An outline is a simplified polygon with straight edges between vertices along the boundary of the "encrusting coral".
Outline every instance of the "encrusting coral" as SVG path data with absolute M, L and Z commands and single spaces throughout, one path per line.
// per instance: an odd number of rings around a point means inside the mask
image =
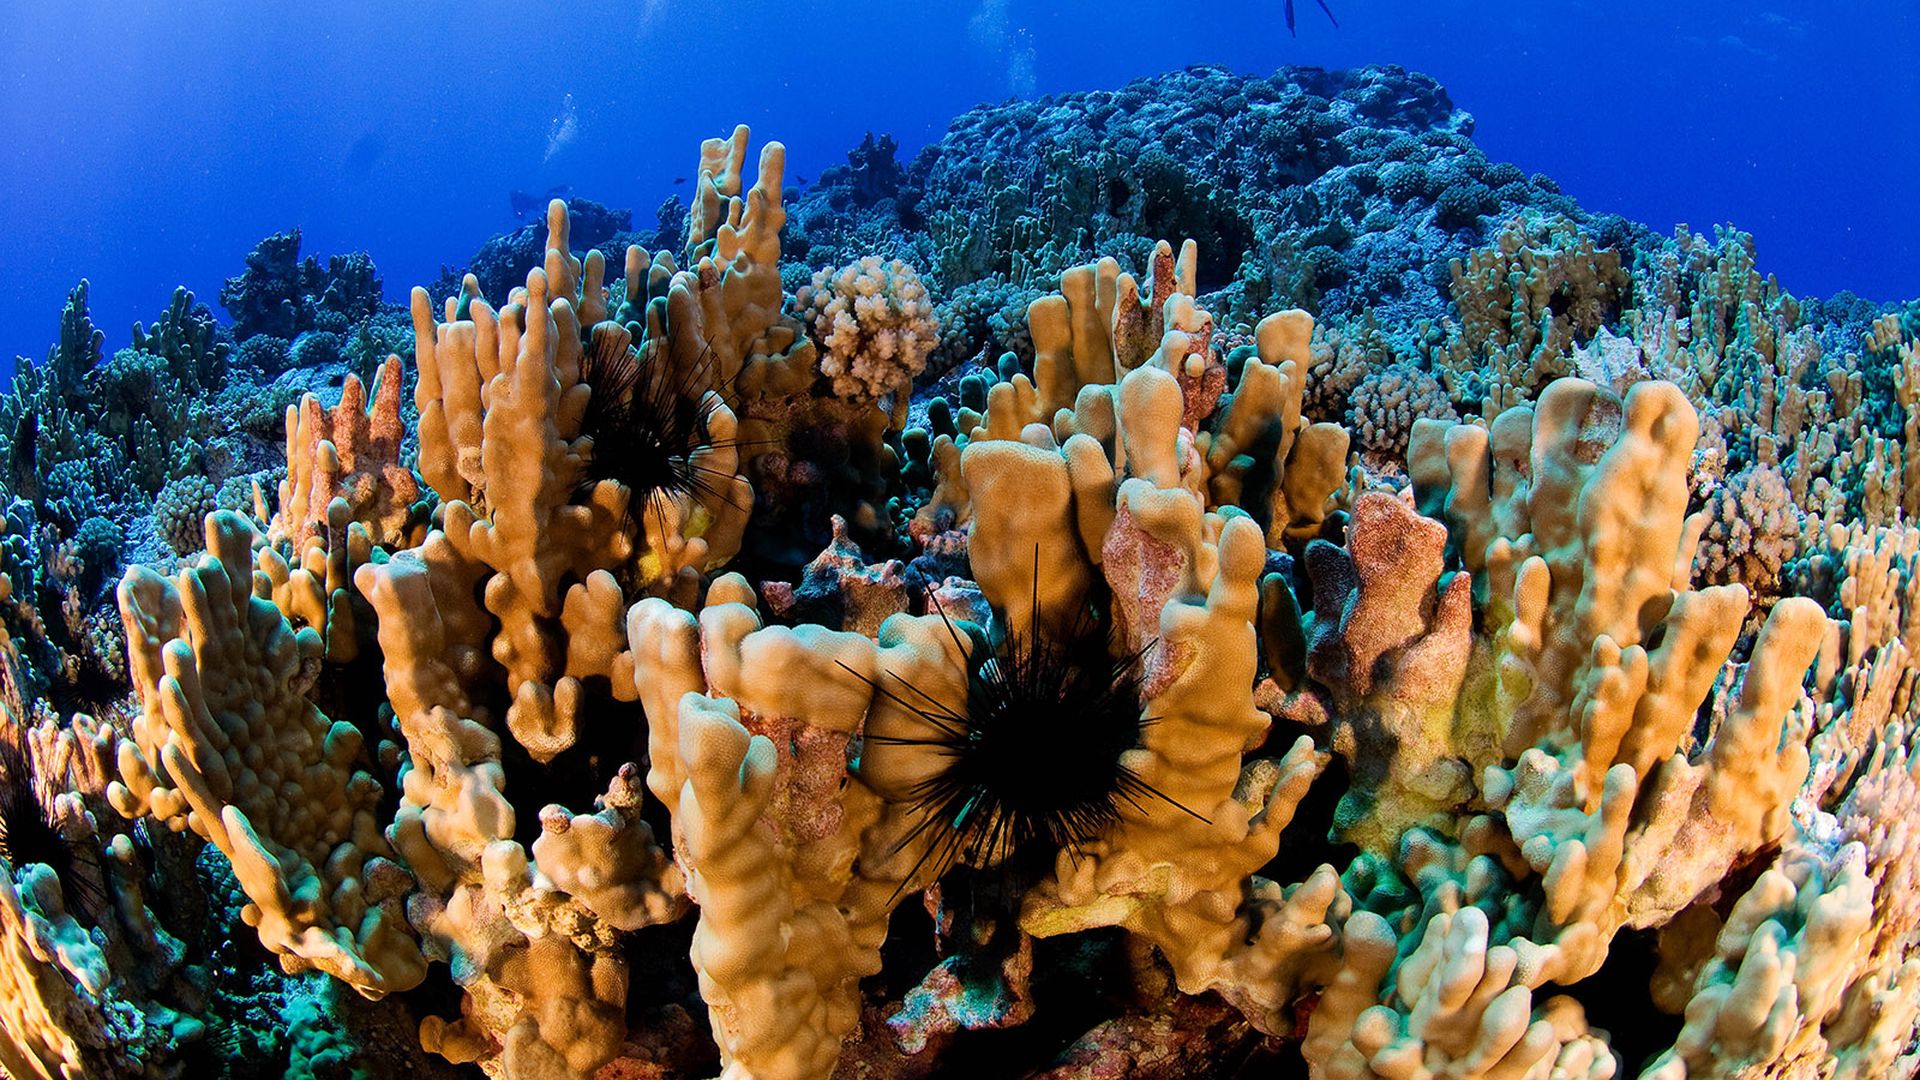
M 1273 297 L 1248 271 L 1203 267 L 1196 239 L 1082 263 L 1077 233 L 971 274 L 969 248 L 932 263 L 839 256 L 822 221 L 804 230 L 830 266 L 790 298 L 782 290 L 783 148 L 766 145 L 749 186 L 746 128 L 704 144 L 683 251 L 575 252 L 568 205 L 550 204 L 540 264 L 411 295 L 412 351 L 284 406 L 284 474 L 184 429 L 165 438 L 224 460 L 219 484 L 189 467 L 156 483 L 174 562 L 109 566 L 110 522 L 16 500 L 0 546 L 0 752 L 0 790 L 32 793 L 0 807 L 0 1066 L 13 1076 L 181 1075 L 227 1039 L 196 1011 L 231 990 L 182 943 L 213 939 L 147 886 L 196 849 L 282 971 L 383 1000 L 438 1058 L 502 1077 L 719 1076 L 747 1080 L 958 1074 L 1175 1077 L 1292 1055 L 1316 1078 L 1902 1076 L 1920 1068 L 1920 763 L 1909 635 L 1919 614 L 1910 328 L 1883 314 L 1850 359 L 1817 335 L 1734 235 L 1680 238 L 1627 259 L 1578 215 L 1521 214 L 1452 264 L 1452 318 L 1410 328 L 1252 308 Z M 287 234 L 270 240 L 222 295 L 247 330 L 242 369 L 278 367 L 325 332 L 388 341 L 370 263 L 300 261 Z M 95 715 L 32 704 L 13 628 L 43 664 L 48 611 L 86 629 L 86 600 L 116 576 L 131 704 Z M 1406 205 L 1466 234 L 1528 186 L 1485 165 L 1432 192 L 1411 138 L 1311 181 Z M 54 357 L 21 385 L 63 411 L 48 435 L 5 408 L 0 417 L 72 466 L 82 386 L 103 363 L 77 291 Z M 272 998 L 300 1027 L 274 1050 L 286 1071 L 369 1068 L 348 1007 L 311 994 Z M 939 214 L 939 168 L 896 165 L 884 140 L 836 180 L 847 214 Z M 224 379 L 227 354 L 184 295 L 138 347 L 181 383 Z M 1275 223 L 1225 221 L 1206 199 L 1175 216 L 1210 242 L 1255 244 Z M 1006 207 L 1024 236 L 1087 201 L 1063 164 L 1041 206 Z M 9 461 L 6 480 L 39 501 L 54 472 Z M 1104 219 L 1147 220 L 1129 185 L 1110 185 Z M 1184 168 L 1157 149 L 1133 179 L 1149 189 Z M 957 318 L 941 371 L 936 300 Z M 1058 289 L 1018 269 L 1045 255 Z

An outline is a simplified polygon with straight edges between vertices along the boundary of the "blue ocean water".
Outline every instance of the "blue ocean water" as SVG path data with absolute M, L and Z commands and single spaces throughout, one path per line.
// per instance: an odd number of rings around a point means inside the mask
M 1874 299 L 1920 296 L 1920 63 L 1920 7 L 1911 0 L 1756 5 L 1684 0 L 1518 4 L 1463 0 L 1331 0 L 1339 28 L 1299 0 L 1297 37 L 1286 33 L 1280 0 L 1200 5 L 1144 0 L 874 5 L 756 0 L 720 5 L 661 0 L 546 7 L 489 0 L 254 4 L 228 0 L 43 4 L 6 0 L 0 60 L 8 107 L 0 111 L 0 365 L 46 353 L 66 289 L 90 277 L 94 316 L 117 341 L 134 320 L 154 318 L 180 283 L 210 302 L 261 236 L 298 225 L 310 254 L 370 251 L 394 299 L 512 223 L 508 193 L 569 185 L 577 194 L 634 210 L 640 219 L 692 177 L 697 143 L 742 121 L 789 146 L 790 175 L 814 176 L 872 131 L 895 134 L 904 159 L 976 102 L 1100 87 L 1204 61 L 1259 74 L 1287 64 L 1396 63 L 1434 75 L 1478 121 L 1476 137 L 1489 157 L 1549 175 L 1589 209 L 1622 213 L 1661 230 L 1731 221 L 1755 235 L 1762 265 L 1798 294 L 1825 295 L 1845 288 Z

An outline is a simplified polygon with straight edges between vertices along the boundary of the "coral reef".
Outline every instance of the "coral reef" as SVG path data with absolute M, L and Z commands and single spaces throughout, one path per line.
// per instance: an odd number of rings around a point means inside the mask
M 381 302 L 381 284 L 371 260 L 362 252 L 330 257 L 325 268 L 313 257 L 300 258 L 301 231 L 295 229 L 265 238 L 246 259 L 247 270 L 223 283 L 219 301 L 233 319 L 235 337 L 268 336 L 286 340 L 317 330 L 337 333 L 351 324 L 377 311 Z
M 975 109 L 909 163 L 875 135 L 796 197 L 777 142 L 750 158 L 746 127 L 703 144 L 691 194 L 642 236 L 624 211 L 566 201 L 393 307 L 365 256 L 300 258 L 297 232 L 268 238 L 222 292 L 230 329 L 184 292 L 111 359 L 76 288 L 51 353 L 0 404 L 0 1070 L 15 1078 L 368 1075 L 784 1080 L 877 1077 L 1506 1077 L 1913 1076 L 1920 1061 L 1920 751 L 1912 653 L 1920 576 L 1920 353 L 1912 311 L 1786 294 L 1737 231 L 1664 237 L 1594 214 L 1471 147 L 1471 122 L 1425 77 L 1380 68 L 1248 78 L 1200 68 L 1121 89 Z
M 1576 215 L 1611 241 L 1647 235 L 1622 219 L 1585 214 L 1547 179 L 1487 159 L 1471 142 L 1474 121 L 1430 78 L 1389 66 L 1336 72 L 1290 67 L 1262 79 L 1201 65 L 1104 90 L 979 106 L 954 120 L 943 138 L 916 154 L 895 181 L 872 145 L 851 152 L 848 166 L 828 170 L 795 201 L 789 251 L 814 266 L 845 264 L 865 255 L 902 259 L 925 272 L 941 292 L 989 277 L 1044 288 L 1069 266 L 1110 255 L 1140 272 L 1156 238 L 1192 237 L 1210 254 L 1199 284 L 1223 318 L 1251 323 L 1266 312 L 1290 306 L 1315 307 L 1320 314 L 1354 318 L 1371 311 L 1395 327 L 1444 316 L 1448 261 L 1492 240 L 1505 220 L 1525 210 Z

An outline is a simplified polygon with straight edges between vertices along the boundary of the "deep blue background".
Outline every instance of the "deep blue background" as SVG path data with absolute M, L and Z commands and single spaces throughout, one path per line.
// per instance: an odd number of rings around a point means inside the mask
M 370 250 L 394 299 L 510 224 L 507 192 L 570 182 L 581 195 L 633 208 L 640 223 L 695 165 L 698 141 L 743 120 L 790 147 L 790 171 L 813 177 L 871 130 L 895 133 L 906 155 L 939 135 L 952 115 L 982 100 L 1103 86 L 1204 60 L 1262 74 L 1284 64 L 1398 63 L 1434 74 L 1476 118 L 1486 153 L 1550 175 L 1589 208 L 1621 212 L 1660 228 L 1732 221 L 1756 235 L 1762 266 L 1802 295 L 1849 289 L 1880 300 L 1920 295 L 1920 13 L 1914 0 L 1757 5 L 1697 0 L 1590 2 L 1331 0 L 1343 25 L 1333 30 L 1309 0 L 1299 0 L 1300 37 L 1287 37 L 1277 1 L 1205 5 L 1175 0 L 909 2 L 879 7 L 800 0 L 627 0 L 589 5 L 423 0 L 0 3 L 0 367 L 16 354 L 45 355 L 65 290 L 86 275 L 110 350 L 126 344 L 129 323 L 158 315 L 178 282 L 210 302 L 260 236 L 298 224 L 311 254 Z

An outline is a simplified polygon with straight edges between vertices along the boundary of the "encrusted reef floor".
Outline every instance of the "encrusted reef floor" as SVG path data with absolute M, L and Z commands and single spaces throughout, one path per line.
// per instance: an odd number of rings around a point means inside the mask
M 394 306 L 366 256 L 302 257 L 298 232 L 268 238 L 219 293 L 231 326 L 186 292 L 112 354 L 75 288 L 51 352 L 0 403 L 0 1074 L 10 1077 L 1037 1078 L 1913 1077 L 1920 1058 L 1920 745 L 1908 635 L 1920 614 L 1920 306 L 1792 297 L 1733 228 L 1668 236 L 1597 214 L 1472 146 L 1472 120 L 1424 76 L 1377 68 L 1252 78 L 1199 68 L 1104 91 L 977 108 L 907 163 L 884 136 L 795 193 L 778 142 L 751 152 L 745 127 L 702 146 L 693 203 L 669 200 L 647 232 L 625 211 L 565 202 Z

